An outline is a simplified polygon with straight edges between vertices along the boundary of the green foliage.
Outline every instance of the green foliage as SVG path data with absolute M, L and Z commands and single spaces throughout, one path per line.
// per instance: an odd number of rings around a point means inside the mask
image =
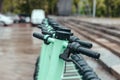
M 3 12 L 9 12 L 7 11 L 18 13 L 25 13 L 30 14 L 33 9 L 43 9 L 47 12 L 45 13 L 50 13 L 54 14 L 57 1 L 58 0 L 4 0 L 3 6 L 4 4 L 3 8 Z M 12 4 L 9 3 L 13 2 L 12 3 Z M 11 11 L 12 8 L 13 11 Z
M 57 10 L 56 8 L 57 4 L 57 1 L 59 0 L 47 0 L 48 2 L 48 7 L 49 5 L 48 10 L 48 12 L 51 14 L 55 14 Z
M 72 5 L 72 14 L 75 14 L 76 13 L 76 9 L 75 5 Z
M 30 14 L 33 9 L 43 9 L 47 12 L 45 13 L 52 14 L 56 14 L 57 11 L 56 6 L 58 0 L 4 0 L 3 5 L 3 10 L 1 11 L 6 12 L 7 12 L 11 11 L 9 12 L 20 13 L 25 13 Z M 102 17 L 106 16 L 111 17 L 120 17 L 120 0 L 95 0 L 97 1 L 96 14 L 97 16 Z M 73 0 L 72 11 L 73 13 L 86 14 L 86 10 L 88 9 L 85 8 L 88 8 L 92 10 L 88 10 L 92 13 L 93 0 Z
M 73 0 L 73 5 L 75 8 L 76 13 L 78 14 L 79 12 L 78 8 L 79 10 L 79 4 L 80 0 Z
M 120 0 L 98 0 L 97 3 L 97 16 L 101 16 L 114 17 L 120 17 Z
M 96 14 L 98 16 L 102 16 L 106 15 L 106 5 L 104 4 L 104 0 L 99 0 L 97 1 Z

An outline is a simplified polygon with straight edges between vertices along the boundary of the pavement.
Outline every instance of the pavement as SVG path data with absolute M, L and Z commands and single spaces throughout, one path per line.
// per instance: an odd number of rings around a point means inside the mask
M 76 16 L 74 17 L 70 17 L 68 18 L 72 18 L 76 20 L 79 20 L 92 23 L 99 24 L 107 25 L 110 26 L 108 25 L 120 26 L 120 18 L 98 18 L 84 17 Z
M 1 26 L 0 29 L 0 76 L 1 80 L 33 80 L 33 76 L 35 64 L 37 58 L 39 53 L 42 41 L 39 40 L 32 37 L 32 33 L 35 32 L 40 31 L 40 30 L 34 27 L 31 27 L 30 24 L 13 24 L 13 25 L 5 27 Z M 90 65 L 90 66 L 94 68 L 94 69 L 101 78 L 103 77 L 105 78 L 101 80 L 116 80 L 116 78 L 110 74 L 109 75 L 108 71 L 103 68 L 97 61 L 90 59 L 89 59 L 85 57 L 87 61 Z M 76 33 L 77 35 L 83 39 L 85 38 Z M 97 43 L 96 45 L 95 43 L 96 47 L 98 47 Z M 114 68 L 116 69 L 115 65 Z M 68 80 L 70 80 L 69 78 Z
M 118 79 L 119 80 L 120 79 L 119 75 L 120 75 L 119 71 L 120 72 L 119 68 L 120 66 L 119 67 L 120 59 L 117 55 L 114 54 L 116 53 L 114 53 L 109 50 L 104 48 L 106 46 L 102 47 L 100 46 L 102 43 L 103 44 L 105 45 L 105 44 L 109 46 L 110 48 L 110 45 L 112 49 L 113 48 L 115 47 L 112 43 L 107 41 L 106 39 L 99 36 L 94 33 L 93 34 L 89 33 L 89 30 L 91 29 L 86 30 L 88 29 L 84 30 L 86 29 L 83 30 L 84 27 L 85 29 L 85 26 L 82 26 L 78 24 L 73 24 L 73 22 L 70 22 L 69 24 L 66 22 L 64 22 L 65 26 L 66 26 L 72 29 L 73 31 L 74 29 L 76 33 L 79 33 L 79 35 L 83 35 L 84 36 L 90 40 L 94 41 L 95 42 L 99 43 L 100 45 L 98 46 L 96 47 L 94 47 L 97 52 L 101 53 L 101 56 L 99 60 L 101 64 L 101 66 L 105 67 L 106 70 L 116 76 Z M 97 31 L 91 31 L 94 32 L 99 32 Z M 68 21 L 67 19 L 66 21 Z M 114 67 L 115 65 L 115 69 Z M 80 28 L 77 28 L 78 27 Z M 83 38 L 82 39 L 83 41 Z M 102 78 L 103 80 L 103 77 Z
M 15 24 L 10 26 L 4 27 L 0 27 L 1 32 L 0 33 L 0 76 L 1 80 L 33 80 L 34 66 L 34 65 L 36 61 L 36 59 L 38 55 L 40 47 L 40 41 L 38 41 L 32 37 L 32 32 L 35 30 L 28 24 Z

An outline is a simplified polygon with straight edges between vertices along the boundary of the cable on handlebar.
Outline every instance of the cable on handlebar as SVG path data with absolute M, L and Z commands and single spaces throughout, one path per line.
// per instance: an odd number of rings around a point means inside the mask
M 68 47 L 69 49 L 70 47 L 71 52 L 74 53 L 75 52 L 80 53 L 93 58 L 98 59 L 99 59 L 100 55 L 100 54 L 96 52 L 86 48 L 82 47 L 79 43 L 75 42 L 73 42 L 69 44 Z
M 88 66 L 88 65 L 84 59 L 81 55 L 71 55 L 72 60 L 75 64 L 75 65 L 78 70 L 78 72 L 81 76 L 82 74 L 82 79 L 85 80 L 101 80 L 96 74 L 90 66 Z
M 75 36 L 71 36 L 69 41 L 72 42 L 77 42 L 83 46 L 84 47 L 88 48 L 92 48 L 92 44 L 88 42 L 80 40 L 80 39 Z

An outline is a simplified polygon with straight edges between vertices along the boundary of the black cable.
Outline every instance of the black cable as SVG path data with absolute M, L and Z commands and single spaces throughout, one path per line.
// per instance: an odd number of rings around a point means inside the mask
M 79 74 L 82 75 L 82 79 L 85 80 L 101 80 L 93 70 L 87 63 L 81 55 L 75 54 L 77 55 L 71 55 L 71 57 L 74 64 L 75 62 L 75 66 L 78 71 Z

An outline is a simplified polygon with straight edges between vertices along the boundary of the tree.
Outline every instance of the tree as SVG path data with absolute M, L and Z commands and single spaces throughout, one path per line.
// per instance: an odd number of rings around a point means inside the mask
M 48 7 L 49 5 L 48 11 L 51 15 L 52 14 L 56 13 L 57 9 L 56 11 L 57 4 L 57 0 L 47 0 L 48 2 Z
M 56 8 L 57 2 L 59 0 L 0 0 L 0 11 L 4 12 L 5 13 L 9 11 L 15 13 L 25 13 L 30 14 L 33 9 L 44 9 L 46 13 L 51 14 L 56 14 L 57 10 L 57 6 Z M 96 14 L 99 17 L 105 17 L 103 16 L 107 17 L 105 16 L 112 17 L 117 17 L 119 16 L 120 18 L 120 0 L 95 0 L 97 1 Z M 90 12 L 92 11 L 87 9 L 91 9 L 93 5 L 92 0 L 73 0 L 73 5 L 72 10 L 73 8 L 74 13 L 80 13 L 85 14 L 92 13 Z
M 105 16 L 106 14 L 106 5 L 104 4 L 104 0 L 98 0 L 97 2 L 96 15 L 100 17 L 101 16 Z
M 74 0 L 73 3 L 76 9 L 76 13 L 78 14 L 79 12 L 79 4 L 80 0 Z
M 2 10 L 2 6 L 3 0 L 0 0 L 0 13 Z

